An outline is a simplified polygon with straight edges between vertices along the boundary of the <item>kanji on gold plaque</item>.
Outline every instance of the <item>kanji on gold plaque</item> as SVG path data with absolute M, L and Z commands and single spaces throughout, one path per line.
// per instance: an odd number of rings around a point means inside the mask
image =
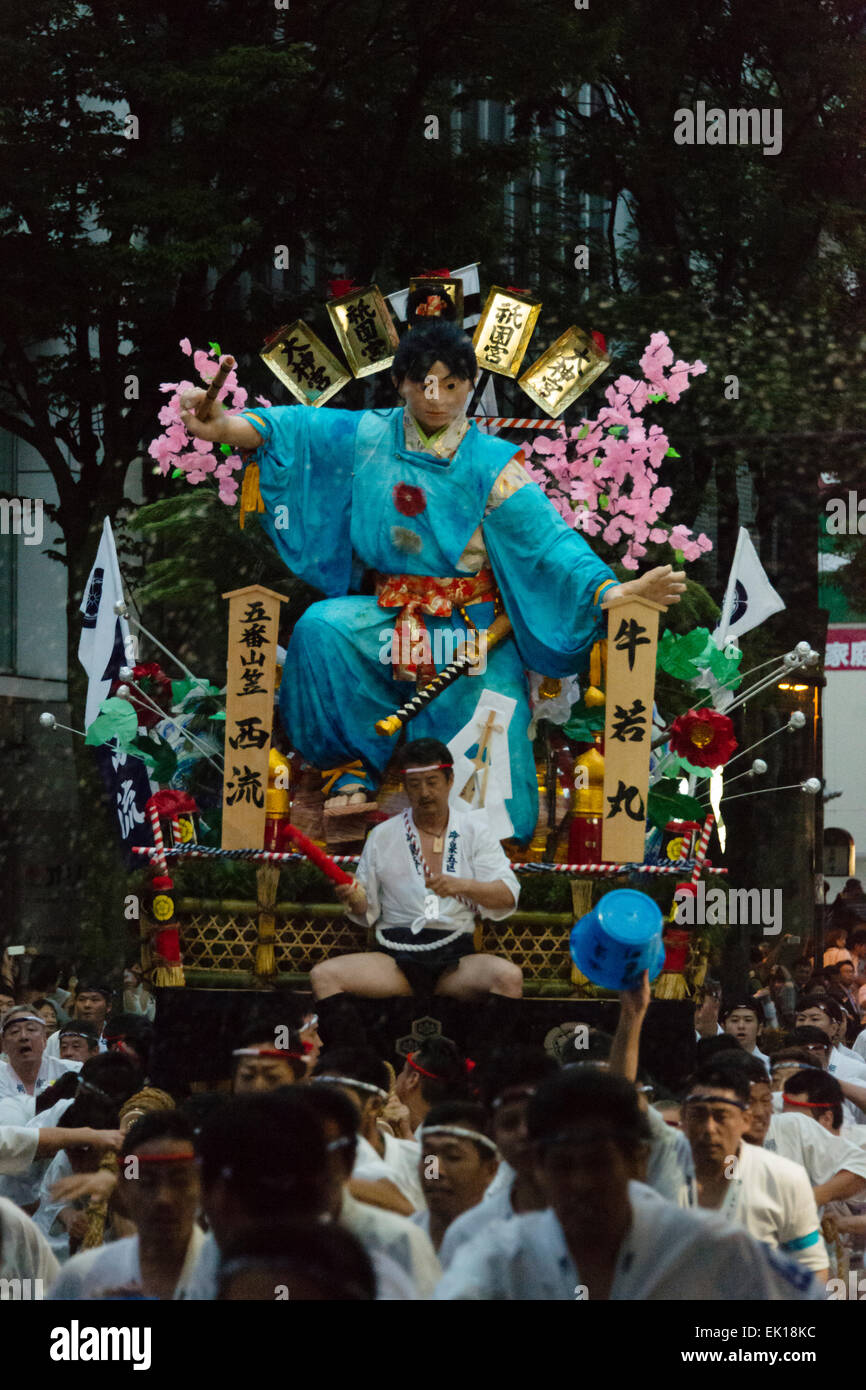
M 608 609 L 607 670 L 605 701 L 605 743 L 602 838 L 602 859 L 606 862 L 644 862 L 646 819 L 659 612 L 665 609 L 643 598 L 625 598 L 612 602 Z
M 225 849 L 263 849 L 264 840 L 270 745 L 273 716 L 280 603 L 287 601 L 280 595 L 256 584 L 223 595 L 229 602 L 229 619 L 222 831 L 221 846 Z

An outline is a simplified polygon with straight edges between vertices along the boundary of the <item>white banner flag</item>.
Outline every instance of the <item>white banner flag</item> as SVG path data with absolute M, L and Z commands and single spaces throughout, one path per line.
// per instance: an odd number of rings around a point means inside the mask
M 105 518 L 97 556 L 89 577 L 80 608 L 84 616 L 78 650 L 78 657 L 89 678 L 84 723 L 87 730 L 98 714 L 100 705 L 108 696 L 116 668 L 123 664 L 135 664 L 134 646 L 127 621 L 115 612 L 115 604 L 123 599 L 122 585 L 110 520 Z M 121 651 L 114 650 L 119 642 Z
M 741 526 L 718 627 L 713 635 L 720 650 L 730 638 L 737 637 L 757 626 L 774 613 L 784 610 L 786 606 L 771 584 L 762 566 L 756 550 L 747 530 Z

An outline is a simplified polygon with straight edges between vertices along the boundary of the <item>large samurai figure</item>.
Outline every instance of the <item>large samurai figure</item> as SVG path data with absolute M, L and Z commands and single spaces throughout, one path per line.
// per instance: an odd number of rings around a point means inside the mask
M 510 442 L 481 433 L 465 414 L 478 370 L 471 341 L 454 323 L 440 321 L 406 334 L 392 363 L 392 378 L 403 405 L 392 409 L 355 411 L 292 405 L 197 421 L 192 411 L 203 392 L 188 392 L 183 419 L 191 435 L 255 452 L 266 513 L 265 526 L 288 569 L 325 594 L 297 622 L 290 642 L 280 690 L 281 720 L 294 747 L 327 777 L 324 789 L 334 805 L 369 800 L 393 751 L 393 741 L 376 733 L 376 722 L 403 705 L 434 672 L 429 653 L 458 651 L 504 611 L 512 624 L 512 636 L 489 651 L 484 675 L 458 678 L 414 718 L 411 736 L 449 741 L 471 720 L 483 686 L 517 701 L 508 732 L 512 795 L 506 803 L 518 841 L 531 837 L 537 818 L 537 784 L 531 739 L 528 670 L 560 678 L 585 670 L 593 643 L 604 633 L 604 605 L 628 592 L 664 605 L 679 601 L 685 578 L 666 565 L 622 584 L 581 535 L 569 527 L 522 466 L 522 456 Z M 365 576 L 372 576 L 374 594 L 362 595 Z

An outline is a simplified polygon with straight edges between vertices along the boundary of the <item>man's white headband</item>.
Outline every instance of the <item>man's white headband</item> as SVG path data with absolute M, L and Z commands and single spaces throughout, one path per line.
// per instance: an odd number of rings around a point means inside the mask
M 30 1021 L 37 1023 L 44 1027 L 46 1026 L 44 1019 L 37 1015 L 30 1013 L 25 1014 L 17 1014 L 13 1017 L 6 1019 L 0 1026 L 0 1032 L 4 1032 L 7 1027 L 19 1022 Z
M 372 1093 L 387 1101 L 389 1093 L 378 1086 L 345 1076 L 329 1075 L 318 1075 L 311 1078 L 312 1083 L 324 1083 L 335 1084 Z
M 488 1137 L 480 1132 L 450 1125 L 436 1125 L 421 1128 L 420 1137 L 422 1144 L 429 1136 L 442 1134 L 464 1139 L 483 1145 L 498 1156 L 498 1150 L 496 1144 Z
M 420 766 L 409 766 L 403 769 L 403 775 L 404 777 L 410 773 L 421 773 L 436 770 L 453 770 L 453 765 L 449 764 L 439 763 L 439 764 Z

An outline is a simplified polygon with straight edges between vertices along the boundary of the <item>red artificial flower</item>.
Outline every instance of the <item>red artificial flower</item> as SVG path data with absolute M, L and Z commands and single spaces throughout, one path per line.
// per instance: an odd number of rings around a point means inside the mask
M 414 311 L 415 316 L 425 317 L 439 317 L 451 307 L 449 300 L 435 293 L 418 304 Z
M 603 334 L 597 331 L 593 331 L 591 334 L 592 339 L 599 350 L 604 354 L 606 354 L 606 340 Z
M 198 812 L 198 806 L 193 797 L 187 792 L 164 789 L 152 795 L 144 805 L 147 810 L 154 809 L 160 817 L 173 818 L 180 815 L 185 815 Z
M 171 680 L 157 662 L 134 664 L 132 680 L 139 686 L 142 693 L 148 696 L 152 702 L 160 707 L 162 713 L 153 709 L 152 705 L 143 700 L 134 688 L 130 691 L 129 701 L 136 711 L 140 728 L 152 729 L 169 711 L 171 699 Z M 115 696 L 118 686 L 124 682 L 114 681 L 110 693 Z
M 729 717 L 712 709 L 689 710 L 675 719 L 671 727 L 670 745 L 674 752 L 695 766 L 713 768 L 724 765 L 731 757 L 738 745 L 733 732 L 733 726 Z
M 451 278 L 451 273 L 449 269 L 445 268 L 434 270 L 429 270 L 421 271 L 416 278 L 423 279 L 443 278 L 447 279 Z
M 393 493 L 394 505 L 400 514 L 409 517 L 414 517 L 425 510 L 427 504 L 424 492 L 420 487 L 402 482 L 394 486 Z
M 349 293 L 356 287 L 354 279 L 350 278 L 333 278 L 328 281 L 328 288 L 329 298 L 336 299 L 341 297 Z

